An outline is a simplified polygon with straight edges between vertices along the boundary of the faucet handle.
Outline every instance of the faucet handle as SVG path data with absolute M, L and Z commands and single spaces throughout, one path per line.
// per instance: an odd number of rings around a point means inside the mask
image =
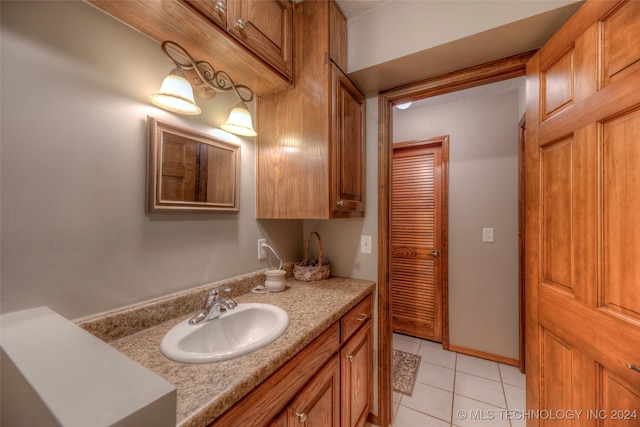
M 230 292 L 231 288 L 227 286 L 223 285 L 221 285 L 210 290 L 208 293 L 207 297 L 205 298 L 207 302 L 207 306 L 212 304 L 219 299 L 219 291 Z
M 212 289 L 208 292 L 212 293 L 216 292 L 214 293 L 218 294 L 220 290 L 221 291 L 227 292 L 227 293 L 231 291 L 231 288 L 225 285 L 221 285 Z

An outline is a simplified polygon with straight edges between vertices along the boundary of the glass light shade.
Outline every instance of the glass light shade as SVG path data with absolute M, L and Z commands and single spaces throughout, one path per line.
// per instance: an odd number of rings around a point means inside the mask
M 401 110 L 404 110 L 409 108 L 412 104 L 412 102 L 409 102 L 405 103 L 396 105 L 396 109 L 397 108 Z
M 257 134 L 253 127 L 251 115 L 245 103 L 241 102 L 235 106 L 230 113 L 227 122 L 221 126 L 222 129 L 231 133 L 244 136 L 256 136 Z
M 150 97 L 151 102 L 162 108 L 176 113 L 190 115 L 196 115 L 201 113 L 201 109 L 195 103 L 192 87 L 186 78 L 184 72 L 180 69 L 176 67 L 163 81 L 159 92 Z

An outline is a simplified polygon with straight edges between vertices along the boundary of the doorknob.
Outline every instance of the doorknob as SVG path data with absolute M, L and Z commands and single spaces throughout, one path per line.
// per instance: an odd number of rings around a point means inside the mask
M 439 258 L 440 255 L 438 251 L 436 250 L 435 250 L 431 252 L 430 255 L 435 258 Z

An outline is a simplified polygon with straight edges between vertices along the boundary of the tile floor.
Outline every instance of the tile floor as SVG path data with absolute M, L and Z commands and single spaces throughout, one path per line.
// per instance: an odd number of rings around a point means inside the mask
M 395 349 L 423 356 L 412 396 L 408 396 L 395 392 L 393 396 L 393 427 L 469 427 L 473 426 L 490 427 L 525 427 L 525 422 L 522 411 L 525 407 L 525 376 L 515 367 L 457 353 L 443 350 L 440 344 L 394 333 L 393 345 Z

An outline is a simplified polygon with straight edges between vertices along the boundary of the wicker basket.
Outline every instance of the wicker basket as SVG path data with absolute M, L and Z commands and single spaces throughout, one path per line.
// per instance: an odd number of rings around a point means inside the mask
M 293 267 L 293 274 L 295 279 L 301 281 L 317 281 L 329 278 L 330 276 L 330 264 L 328 260 L 322 257 L 322 242 L 318 233 L 314 231 L 309 234 L 306 242 L 305 259 L 302 260 L 295 263 Z M 318 255 L 318 260 L 312 260 L 308 259 L 309 255 L 309 247 L 312 234 L 317 237 L 319 250 Z

